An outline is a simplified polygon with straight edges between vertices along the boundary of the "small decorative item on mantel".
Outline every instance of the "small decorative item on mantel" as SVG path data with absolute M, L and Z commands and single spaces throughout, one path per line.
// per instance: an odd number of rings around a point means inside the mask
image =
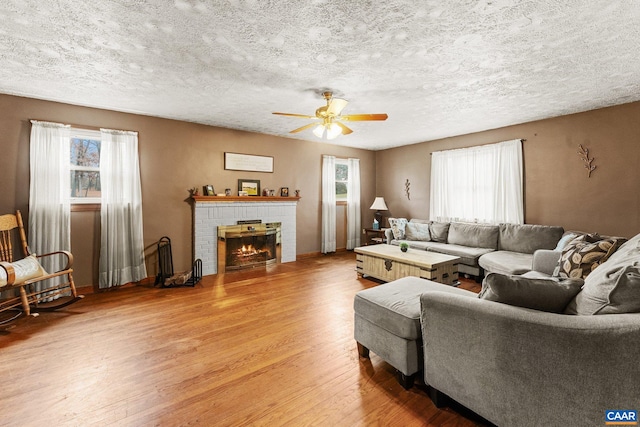
M 189 192 L 191 197 L 198 196 L 199 196 L 199 191 L 197 187 L 195 187 L 188 189 Z
M 288 197 L 289 195 L 289 188 L 287 187 L 281 187 L 280 194 L 281 197 Z
M 300 197 L 300 190 L 298 189 L 295 190 L 295 195 L 296 197 Z
M 400 248 L 402 252 L 407 252 L 407 251 L 409 247 L 409 246 L 406 242 L 402 242 L 401 244 L 400 242 Z

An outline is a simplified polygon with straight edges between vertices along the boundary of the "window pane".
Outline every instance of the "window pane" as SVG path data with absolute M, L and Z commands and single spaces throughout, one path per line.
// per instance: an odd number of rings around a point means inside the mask
M 348 166 L 347 164 L 343 164 L 337 163 L 336 166 L 336 181 L 347 181 L 348 179 Z
M 91 198 L 101 198 L 100 176 L 100 172 L 90 171 L 81 171 L 75 170 L 71 172 L 71 197 L 82 198 L 90 197 Z
M 70 157 L 71 165 L 81 166 L 96 167 L 100 167 L 100 149 L 101 141 L 97 140 L 76 138 L 71 138 L 71 144 Z
M 336 200 L 339 201 L 343 201 L 347 200 L 347 186 L 346 182 L 336 182 Z

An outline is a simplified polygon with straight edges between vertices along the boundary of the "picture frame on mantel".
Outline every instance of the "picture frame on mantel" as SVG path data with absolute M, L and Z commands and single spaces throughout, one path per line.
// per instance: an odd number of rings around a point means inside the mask
M 258 196 L 261 194 L 260 189 L 260 180 L 242 179 L 238 179 L 238 192 L 246 192 L 248 196 Z
M 225 170 L 260 172 L 273 173 L 274 169 L 274 158 L 271 156 L 265 156 L 253 155 L 229 152 L 224 152 L 224 166 Z

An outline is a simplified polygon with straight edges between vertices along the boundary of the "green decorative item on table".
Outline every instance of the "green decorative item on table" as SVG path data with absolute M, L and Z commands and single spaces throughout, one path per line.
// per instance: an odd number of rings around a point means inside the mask
M 408 243 L 404 242 L 403 242 L 401 243 L 400 244 L 400 248 L 402 252 L 407 252 L 407 251 L 409 247 Z

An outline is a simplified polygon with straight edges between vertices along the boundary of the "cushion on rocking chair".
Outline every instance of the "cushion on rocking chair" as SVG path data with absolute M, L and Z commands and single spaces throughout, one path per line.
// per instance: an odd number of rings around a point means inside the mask
M 19 285 L 30 279 L 40 277 L 48 274 L 38 261 L 35 254 L 33 254 L 23 259 L 9 264 L 13 267 L 15 274 L 15 279 L 12 285 Z M 7 285 L 7 277 L 4 269 L 0 267 L 0 287 Z

